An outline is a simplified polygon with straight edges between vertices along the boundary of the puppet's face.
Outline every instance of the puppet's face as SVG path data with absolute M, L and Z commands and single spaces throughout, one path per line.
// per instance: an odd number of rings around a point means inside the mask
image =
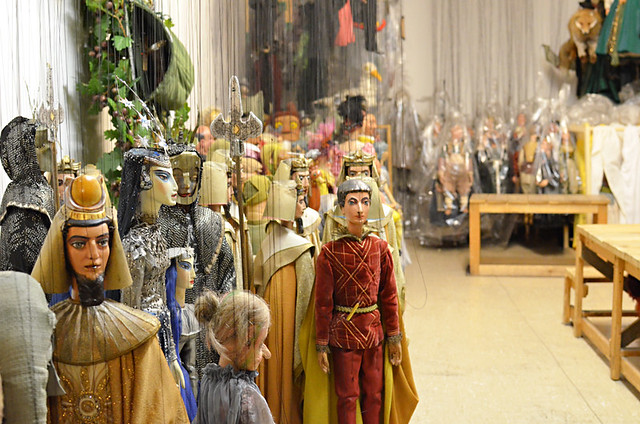
M 525 126 L 526 124 L 526 117 L 524 113 L 519 113 L 517 116 L 517 125 L 521 127 Z
M 308 193 L 310 182 L 310 175 L 309 170 L 300 170 L 302 171 L 297 171 L 293 173 L 292 172 L 291 179 L 297 184 L 301 184 L 304 189 L 306 196 Z
M 158 166 L 151 166 L 150 173 L 152 183 L 152 187 L 149 191 L 149 195 L 152 201 L 157 204 L 172 206 L 176 204 L 177 198 L 178 187 L 174 179 L 171 168 Z
M 194 284 L 195 274 L 194 266 L 193 261 L 193 256 L 186 257 L 180 257 L 176 259 L 176 270 L 177 268 L 176 287 L 178 288 L 187 289 L 192 288 Z
M 199 173 L 201 162 L 200 157 L 194 152 L 184 152 L 171 158 L 173 172 L 173 176 L 178 187 L 178 194 L 177 203 L 185 205 L 189 205 L 194 202 L 196 197 L 199 179 Z
M 362 176 L 363 177 L 371 177 L 371 167 L 367 165 L 361 165 L 353 166 L 353 165 L 348 167 L 347 172 L 348 177 L 351 178 Z
M 300 121 L 298 117 L 294 115 L 281 115 L 276 118 L 274 122 L 274 128 L 276 132 L 282 140 L 286 140 L 295 142 L 299 140 L 300 136 Z
M 367 222 L 370 206 L 370 194 L 367 192 L 356 192 L 354 193 L 348 193 L 345 199 L 345 204 L 341 209 L 346 219 L 347 223 L 357 226 L 362 226 Z
M 307 206 L 306 204 L 305 195 L 299 195 L 297 199 L 296 206 L 295 218 L 297 219 L 302 218 L 304 211 L 305 210 Z
M 110 253 L 110 239 L 109 228 L 105 222 L 99 225 L 91 227 L 69 227 L 65 241 L 67 261 L 75 274 L 91 281 L 95 281 L 105 273 Z

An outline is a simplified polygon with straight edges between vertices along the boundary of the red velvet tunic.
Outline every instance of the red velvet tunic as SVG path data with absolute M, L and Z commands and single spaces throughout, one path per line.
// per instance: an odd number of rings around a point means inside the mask
M 316 308 L 315 315 L 316 321 L 317 345 L 337 347 L 343 349 L 369 349 L 377 346 L 383 341 L 384 335 L 381 317 L 388 337 L 399 335 L 397 291 L 393 268 L 392 257 L 386 242 L 375 236 L 369 235 L 360 240 L 353 236 L 346 236 L 330 242 L 323 246 L 316 264 Z M 349 313 L 336 311 L 335 306 L 353 308 L 359 301 L 359 308 L 365 308 L 378 303 L 378 309 L 364 313 L 356 313 L 347 321 Z

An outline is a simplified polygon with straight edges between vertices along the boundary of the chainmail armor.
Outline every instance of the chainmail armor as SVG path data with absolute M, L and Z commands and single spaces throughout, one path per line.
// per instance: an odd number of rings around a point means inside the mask
M 38 165 L 35 147 L 35 125 L 22 117 L 16 117 L 2 131 L 0 142 L 0 159 L 7 175 L 13 180 L 7 187 L 0 205 L 0 224 L 2 228 L 0 232 L 0 271 L 13 270 L 30 274 L 41 249 L 55 211 L 53 191 L 42 175 Z
M 186 303 L 193 304 L 198 296 L 205 290 L 211 290 L 218 294 L 224 294 L 234 289 L 236 285 L 236 280 L 233 255 L 231 249 L 224 236 L 224 225 L 221 216 L 207 208 L 195 204 L 185 207 L 178 205 L 170 207 L 163 205 L 160 210 L 158 221 L 169 247 L 193 247 L 195 255 L 194 260 L 196 276 L 192 290 L 187 290 L 185 296 Z M 219 357 L 216 352 L 209 351 L 206 347 L 204 333 L 200 332 L 196 341 L 196 368 L 200 379 L 205 366 L 209 363 L 217 363 Z
M 161 326 L 158 335 L 163 352 L 168 362 L 172 362 L 177 359 L 177 355 L 172 334 L 169 311 L 166 303 L 165 274 L 170 262 L 167 252 L 167 246 L 158 224 L 151 225 L 136 221 L 122 240 L 123 246 L 133 281 L 132 285 L 122 290 L 121 299 L 122 303 L 134 308 L 142 310 L 155 316 L 159 319 Z

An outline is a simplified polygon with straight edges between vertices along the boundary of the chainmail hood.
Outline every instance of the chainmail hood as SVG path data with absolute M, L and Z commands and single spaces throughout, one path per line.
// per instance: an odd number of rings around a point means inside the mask
M 32 123 L 26 118 L 20 116 L 15 118 L 3 128 L 0 138 L 0 156 L 3 168 L 11 180 L 17 181 L 31 179 L 39 179 L 46 183 L 41 173 L 37 158 L 35 143 L 36 125 Z

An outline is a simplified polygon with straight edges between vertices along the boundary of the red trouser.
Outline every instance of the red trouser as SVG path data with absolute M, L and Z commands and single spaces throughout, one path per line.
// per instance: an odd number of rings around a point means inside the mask
M 333 359 L 335 391 L 338 398 L 337 407 L 339 424 L 356 424 L 356 402 L 360 397 L 360 402 L 363 424 L 379 424 L 382 401 L 383 379 L 383 344 L 373 348 L 357 350 L 344 350 L 339 348 L 331 347 Z

